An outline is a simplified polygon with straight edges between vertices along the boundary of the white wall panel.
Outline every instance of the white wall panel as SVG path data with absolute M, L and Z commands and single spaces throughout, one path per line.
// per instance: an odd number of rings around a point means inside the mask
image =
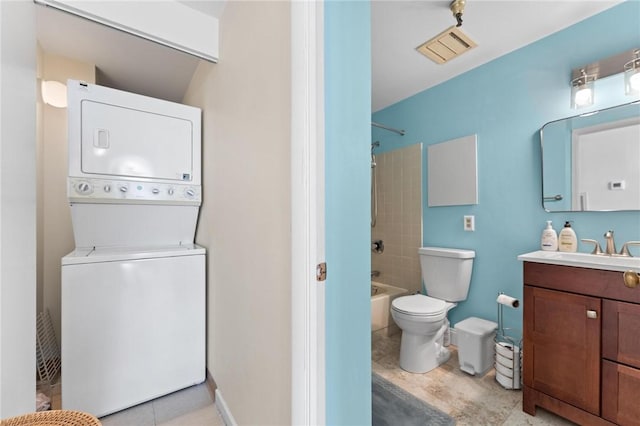
M 34 7 L 32 1 L 0 1 L 0 343 L 0 419 L 34 411 L 35 401 L 36 260 L 36 121 L 36 51 Z

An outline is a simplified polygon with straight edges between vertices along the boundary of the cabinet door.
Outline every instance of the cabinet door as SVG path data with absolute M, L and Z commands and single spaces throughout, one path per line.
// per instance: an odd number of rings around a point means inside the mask
M 640 393 L 640 370 L 605 360 L 603 360 L 602 416 L 606 419 L 621 425 L 638 425 L 640 422 L 640 405 L 637 401 L 637 398 Z
M 601 326 L 600 321 L 601 299 L 528 286 L 524 287 L 524 349 L 523 353 L 524 379 L 525 385 L 596 415 L 600 415 L 600 346 Z
M 640 369 L 640 305 L 609 300 L 603 300 L 603 357 L 610 360 L 620 362 Z

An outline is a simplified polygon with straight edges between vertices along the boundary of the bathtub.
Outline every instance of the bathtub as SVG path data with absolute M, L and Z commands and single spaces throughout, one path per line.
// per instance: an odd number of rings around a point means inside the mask
M 372 332 L 387 328 L 388 335 L 395 331 L 399 331 L 391 316 L 390 311 L 392 300 L 400 296 L 408 294 L 408 290 L 372 281 L 371 286 L 371 328 Z

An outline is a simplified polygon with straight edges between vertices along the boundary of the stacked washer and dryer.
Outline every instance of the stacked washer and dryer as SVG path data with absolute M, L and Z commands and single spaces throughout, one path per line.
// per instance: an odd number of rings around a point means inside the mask
M 68 136 L 69 162 L 68 191 L 76 249 L 62 259 L 61 324 L 62 407 L 103 416 L 204 381 L 205 377 L 205 249 L 193 244 L 201 199 L 201 111 L 197 108 L 76 81 L 68 80 Z

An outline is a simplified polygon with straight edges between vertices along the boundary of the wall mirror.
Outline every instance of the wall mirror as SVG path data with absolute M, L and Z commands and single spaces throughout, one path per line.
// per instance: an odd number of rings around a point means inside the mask
M 640 210 L 640 101 L 634 102 L 547 123 L 541 128 L 542 164 L 542 203 L 545 210 L 551 212 L 574 211 L 593 211 Z

